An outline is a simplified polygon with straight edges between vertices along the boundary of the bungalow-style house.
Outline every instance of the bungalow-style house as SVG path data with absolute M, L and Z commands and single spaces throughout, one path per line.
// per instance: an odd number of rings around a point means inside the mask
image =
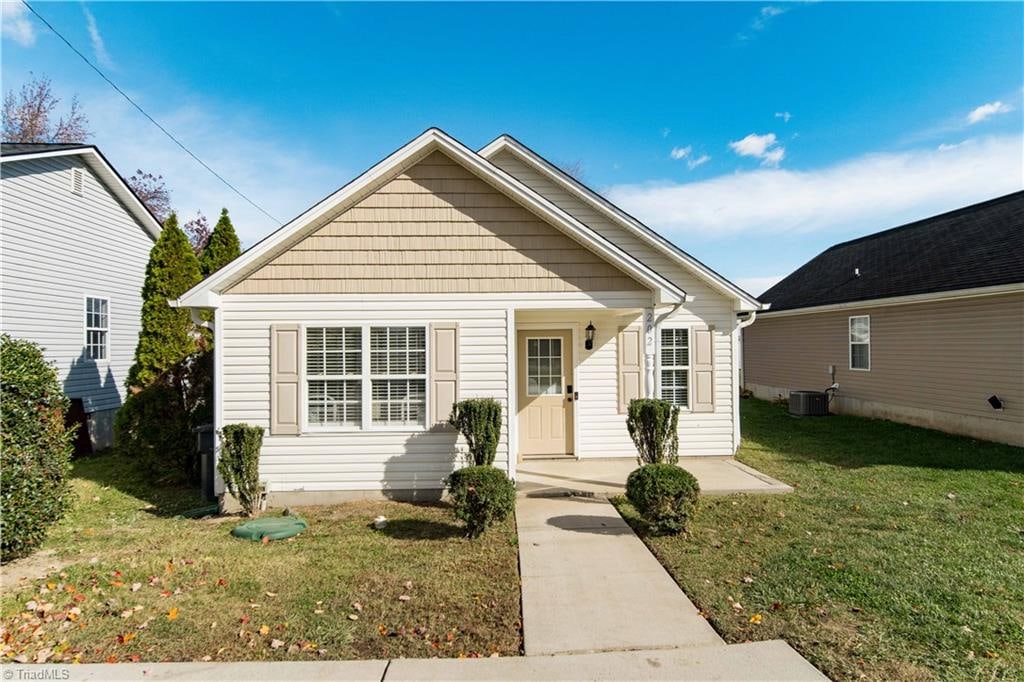
M 365 494 L 407 494 L 438 490 L 456 464 L 457 434 L 445 424 L 453 402 L 470 397 L 494 397 L 507 409 L 496 464 L 514 477 L 519 459 L 534 457 L 596 458 L 636 456 L 625 426 L 625 409 L 631 398 L 660 395 L 681 405 L 680 446 L 685 455 L 732 455 L 739 444 L 737 338 L 743 319 L 763 307 L 753 298 L 507 135 L 475 152 L 438 129 L 430 129 L 259 243 L 179 298 L 174 305 L 213 310 L 215 343 L 215 424 L 248 422 L 267 428 L 260 467 L 273 504 L 331 500 Z
M 72 413 L 81 424 L 79 449 L 110 447 L 113 439 L 113 417 L 125 397 L 125 381 L 133 359 L 140 325 L 141 293 L 149 252 L 162 227 L 95 146 L 80 144 L 45 144 L 3 143 L 0 147 L 0 191 L 3 208 L 0 220 L 0 307 L 0 332 L 41 344 L 47 359 L 55 363 L 66 394 L 73 400 Z
M 792 389 L 822 390 L 834 381 L 840 385 L 831 406 L 837 412 L 883 418 L 1024 447 L 1024 192 L 1019 192 L 833 246 L 769 289 L 759 298 L 772 306 L 743 334 L 745 387 L 761 398 L 786 397 Z

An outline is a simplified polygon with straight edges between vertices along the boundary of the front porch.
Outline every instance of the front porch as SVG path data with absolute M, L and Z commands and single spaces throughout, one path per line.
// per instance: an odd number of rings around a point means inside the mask
M 518 464 L 517 487 L 521 496 L 551 496 L 570 493 L 607 496 L 622 494 L 628 474 L 639 466 L 634 458 L 609 458 L 601 459 L 564 460 L 552 459 L 525 460 Z M 739 462 L 733 457 L 698 457 L 680 457 L 679 465 L 697 477 L 703 495 L 721 495 L 735 493 L 774 494 L 792 492 L 792 487 Z

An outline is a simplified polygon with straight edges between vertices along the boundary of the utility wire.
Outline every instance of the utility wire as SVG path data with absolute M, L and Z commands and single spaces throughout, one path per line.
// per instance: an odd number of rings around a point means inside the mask
M 281 221 L 257 204 L 202 160 L 148 113 L 108 77 L 51 24 L 26 0 L 20 1 L 45 25 L 105 81 L 137 110 L 179 147 L 226 186 L 256 209 L 279 225 Z

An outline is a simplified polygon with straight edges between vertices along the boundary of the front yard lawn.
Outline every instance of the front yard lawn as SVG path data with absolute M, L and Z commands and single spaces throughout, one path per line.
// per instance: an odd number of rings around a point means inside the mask
M 830 677 L 845 679 L 1024 679 L 1024 449 L 970 440 L 884 421 L 835 416 L 823 419 L 791 419 L 782 407 L 747 399 L 742 406 L 744 442 L 738 459 L 797 488 L 788 495 L 704 498 L 690 537 L 644 537 L 651 549 L 728 642 L 784 638 Z M 642 526 L 627 503 L 620 501 L 620 509 L 642 533 Z
M 293 539 L 265 544 L 235 539 L 228 532 L 240 519 L 187 520 L 173 515 L 202 504 L 191 490 L 150 488 L 123 457 L 107 456 L 75 462 L 73 484 L 79 498 L 72 512 L 53 532 L 44 547 L 68 564 L 59 573 L 18 586 L 6 584 L 0 607 L 3 631 L 3 659 L 89 662 L 354 658 L 516 655 L 522 650 L 516 538 L 512 520 L 469 542 L 446 506 L 367 501 L 296 510 L 310 523 L 310 529 Z M 370 527 L 377 514 L 391 521 L 382 532 Z

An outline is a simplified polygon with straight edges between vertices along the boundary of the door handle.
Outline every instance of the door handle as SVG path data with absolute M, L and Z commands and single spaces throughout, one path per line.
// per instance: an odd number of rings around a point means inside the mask
M 573 385 L 566 385 L 567 399 L 568 402 L 573 402 L 574 399 L 578 398 L 578 392 L 573 392 Z

